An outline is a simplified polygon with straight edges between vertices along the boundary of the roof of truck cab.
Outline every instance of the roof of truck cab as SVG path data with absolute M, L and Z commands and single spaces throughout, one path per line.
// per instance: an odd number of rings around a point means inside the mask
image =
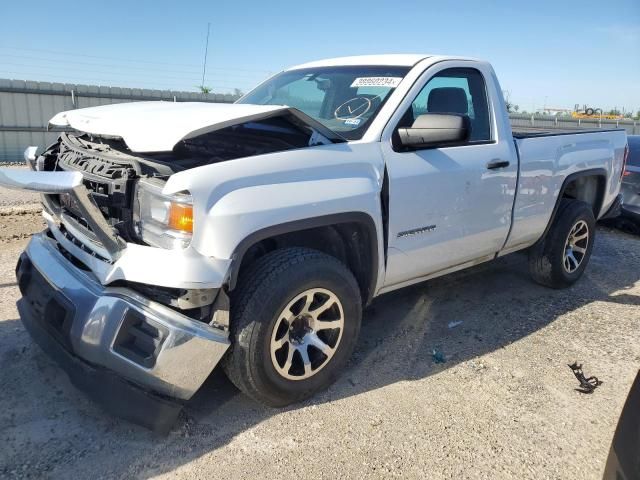
M 420 54 L 385 54 L 381 55 L 367 55 L 340 57 L 314 61 L 294 66 L 286 70 L 293 70 L 307 68 L 327 67 L 336 66 L 353 66 L 376 65 L 413 67 L 416 63 L 434 55 Z

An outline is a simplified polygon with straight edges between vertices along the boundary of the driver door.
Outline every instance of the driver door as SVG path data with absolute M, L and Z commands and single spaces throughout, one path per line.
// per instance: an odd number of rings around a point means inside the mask
M 399 143 L 399 137 L 394 134 L 391 141 L 383 143 L 389 182 L 388 254 L 385 287 L 401 286 L 458 266 L 463 266 L 492 258 L 502 247 L 509 232 L 517 175 L 517 165 L 513 161 L 505 167 L 495 169 L 490 166 L 498 159 L 512 160 L 512 152 L 506 141 L 498 142 L 493 130 L 485 80 L 481 72 L 471 68 L 444 68 L 430 78 L 415 96 L 394 128 L 410 127 L 420 113 L 454 113 L 468 115 L 471 121 L 471 134 L 468 142 L 460 146 L 444 146 L 405 151 Z

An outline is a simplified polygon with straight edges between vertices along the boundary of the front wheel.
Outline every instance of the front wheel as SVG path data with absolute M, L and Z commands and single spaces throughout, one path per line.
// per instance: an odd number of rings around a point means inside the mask
M 529 250 L 529 266 L 532 277 L 537 283 L 554 288 L 562 288 L 570 286 L 580 278 L 584 271 L 590 258 L 594 242 L 596 221 L 591 207 L 588 203 L 571 199 L 562 199 L 561 203 L 555 218 L 545 237 Z
M 359 332 L 362 310 L 359 287 L 352 273 L 337 259 L 318 251 L 304 248 L 287 248 L 272 252 L 259 259 L 241 276 L 236 290 L 232 296 L 231 348 L 222 365 L 230 380 L 246 394 L 267 405 L 279 407 L 308 398 L 316 392 L 329 386 L 343 370 L 353 350 Z

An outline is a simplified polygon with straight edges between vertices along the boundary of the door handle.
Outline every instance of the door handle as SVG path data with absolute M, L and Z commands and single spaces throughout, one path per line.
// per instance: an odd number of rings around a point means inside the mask
M 508 167 L 510 164 L 510 162 L 506 160 L 495 159 L 490 161 L 487 165 L 487 169 L 496 169 Z

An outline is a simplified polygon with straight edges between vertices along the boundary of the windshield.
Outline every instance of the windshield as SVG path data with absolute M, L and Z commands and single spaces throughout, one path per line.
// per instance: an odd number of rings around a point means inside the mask
M 361 138 L 381 107 L 409 70 L 409 67 L 373 66 L 344 66 L 303 69 L 282 72 L 270 79 L 240 99 L 237 103 L 267 105 L 284 105 L 298 109 L 321 123 L 344 138 L 352 140 Z

